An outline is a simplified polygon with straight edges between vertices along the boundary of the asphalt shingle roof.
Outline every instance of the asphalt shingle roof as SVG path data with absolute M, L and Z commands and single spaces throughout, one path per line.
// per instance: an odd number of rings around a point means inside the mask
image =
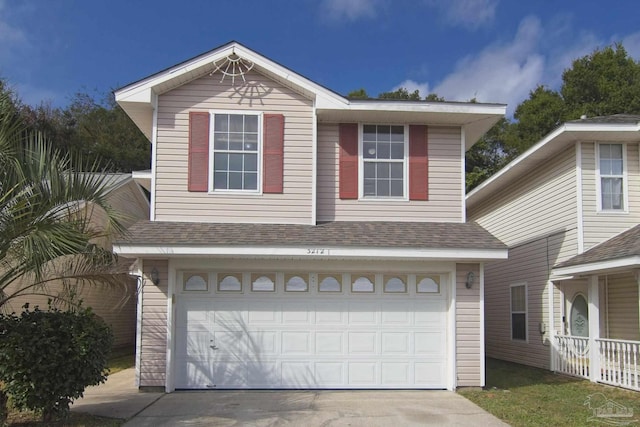
M 640 224 L 590 249 L 585 252 L 556 265 L 554 268 L 559 268 L 610 260 L 640 255 Z
M 314 225 L 209 223 L 142 221 L 133 225 L 128 231 L 128 236 L 116 243 L 125 244 L 151 246 L 314 246 L 395 248 L 470 249 L 507 249 L 503 243 L 487 231 L 475 223 L 428 223 L 406 222 L 333 222 Z
M 569 121 L 569 123 L 583 123 L 606 124 L 634 124 L 640 122 L 640 115 L 622 114 L 614 114 L 616 115 L 601 116 L 589 117 L 584 119 L 580 119 Z

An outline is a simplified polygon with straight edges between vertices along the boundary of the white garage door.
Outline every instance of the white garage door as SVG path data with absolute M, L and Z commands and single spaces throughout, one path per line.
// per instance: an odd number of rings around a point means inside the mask
M 343 294 L 331 297 L 306 293 L 302 295 L 264 296 L 257 292 L 234 296 L 195 297 L 184 295 L 179 297 L 176 311 L 175 388 L 195 389 L 278 388 L 446 388 L 446 298 L 442 295 L 373 295 Z

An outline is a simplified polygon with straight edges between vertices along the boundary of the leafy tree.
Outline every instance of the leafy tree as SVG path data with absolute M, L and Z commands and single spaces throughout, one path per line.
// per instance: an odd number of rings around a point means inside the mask
M 425 97 L 425 101 L 429 101 L 444 102 L 446 98 L 438 96 L 436 93 L 430 93 Z
M 502 118 L 499 122 L 490 129 L 466 154 L 465 164 L 466 180 L 466 186 L 467 192 L 498 171 L 505 165 L 509 158 L 513 156 L 513 147 L 507 142 L 512 139 L 513 128 L 511 123 L 506 118 Z
M 150 165 L 150 143 L 116 102 L 112 94 L 100 102 L 89 94 L 80 92 L 75 95 L 67 108 L 61 109 L 52 108 L 49 104 L 43 103 L 36 107 L 21 106 L 20 112 L 29 128 L 45 135 L 54 147 L 73 156 L 81 156 L 88 161 L 92 162 L 98 159 L 106 159 L 106 169 L 112 172 L 128 172 L 135 170 L 148 169 Z
M 406 88 L 400 88 L 395 91 L 379 93 L 378 99 L 391 99 L 406 100 L 417 101 L 421 100 L 420 94 L 418 89 L 410 93 L 408 91 Z
M 355 99 L 370 99 L 367 92 L 364 88 L 360 88 L 360 89 L 352 91 L 347 95 L 348 98 Z
M 37 307 L 32 311 L 27 307 L 20 315 L 0 315 L 0 377 L 6 391 L 11 397 L 12 405 L 20 410 L 33 410 L 41 413 L 44 421 L 48 423 L 56 419 L 63 418 L 68 414 L 70 402 L 82 396 L 86 386 L 100 384 L 106 380 L 107 368 L 107 360 L 113 341 L 113 336 L 108 326 L 89 309 L 78 309 L 65 311 L 49 308 L 49 311 L 40 311 Z
M 567 114 L 566 105 L 562 97 L 559 93 L 540 85 L 534 90 L 530 92 L 528 99 L 519 104 L 514 113 L 514 117 L 517 121 L 514 126 L 515 135 L 512 141 L 513 148 L 518 154 L 523 152 L 538 141 L 555 128 L 564 122 Z
M 601 116 L 621 113 L 636 114 L 640 113 L 640 64 L 628 55 L 621 43 L 601 49 L 597 49 L 592 53 L 574 61 L 571 68 L 564 71 L 562 78 L 563 84 L 560 91 L 566 105 L 567 112 L 566 119 L 578 119 L 581 115 L 594 116 Z

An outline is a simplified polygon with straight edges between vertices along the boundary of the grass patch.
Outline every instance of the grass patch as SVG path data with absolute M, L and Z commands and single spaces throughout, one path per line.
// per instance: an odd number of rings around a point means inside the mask
M 126 420 L 100 417 L 82 413 L 71 412 L 68 419 L 64 422 L 54 424 L 48 423 L 43 423 L 38 415 L 32 412 L 18 412 L 10 411 L 8 419 L 8 427 L 42 427 L 46 426 L 77 427 L 118 427 L 123 425 Z
M 593 383 L 589 381 L 556 374 L 549 371 L 492 359 L 487 359 L 486 367 L 487 371 L 485 390 L 459 390 L 460 394 L 502 420 L 515 427 L 524 426 L 582 426 L 603 424 L 597 420 L 589 421 L 589 417 L 595 414 L 585 403 L 590 395 L 603 394 L 592 397 L 592 408 L 602 405 L 608 399 L 633 410 L 636 424 L 640 419 L 640 393 Z
M 128 347 L 124 347 L 126 348 L 114 349 L 108 361 L 108 366 L 110 370 L 110 374 L 112 374 L 135 366 L 135 349 Z

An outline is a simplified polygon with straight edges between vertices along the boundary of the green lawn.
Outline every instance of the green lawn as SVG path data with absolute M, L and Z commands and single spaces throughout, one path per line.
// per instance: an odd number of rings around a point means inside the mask
M 592 410 L 584 404 L 591 394 L 603 393 L 591 398 L 593 402 L 603 403 L 606 398 L 633 410 L 635 425 L 640 422 L 640 393 L 592 383 L 588 381 L 556 374 L 549 371 L 487 358 L 487 384 L 484 390 L 459 390 L 460 394 L 512 426 L 568 426 L 603 425 L 604 419 L 589 421 L 589 417 L 594 415 Z M 629 419 L 616 419 L 620 421 Z

